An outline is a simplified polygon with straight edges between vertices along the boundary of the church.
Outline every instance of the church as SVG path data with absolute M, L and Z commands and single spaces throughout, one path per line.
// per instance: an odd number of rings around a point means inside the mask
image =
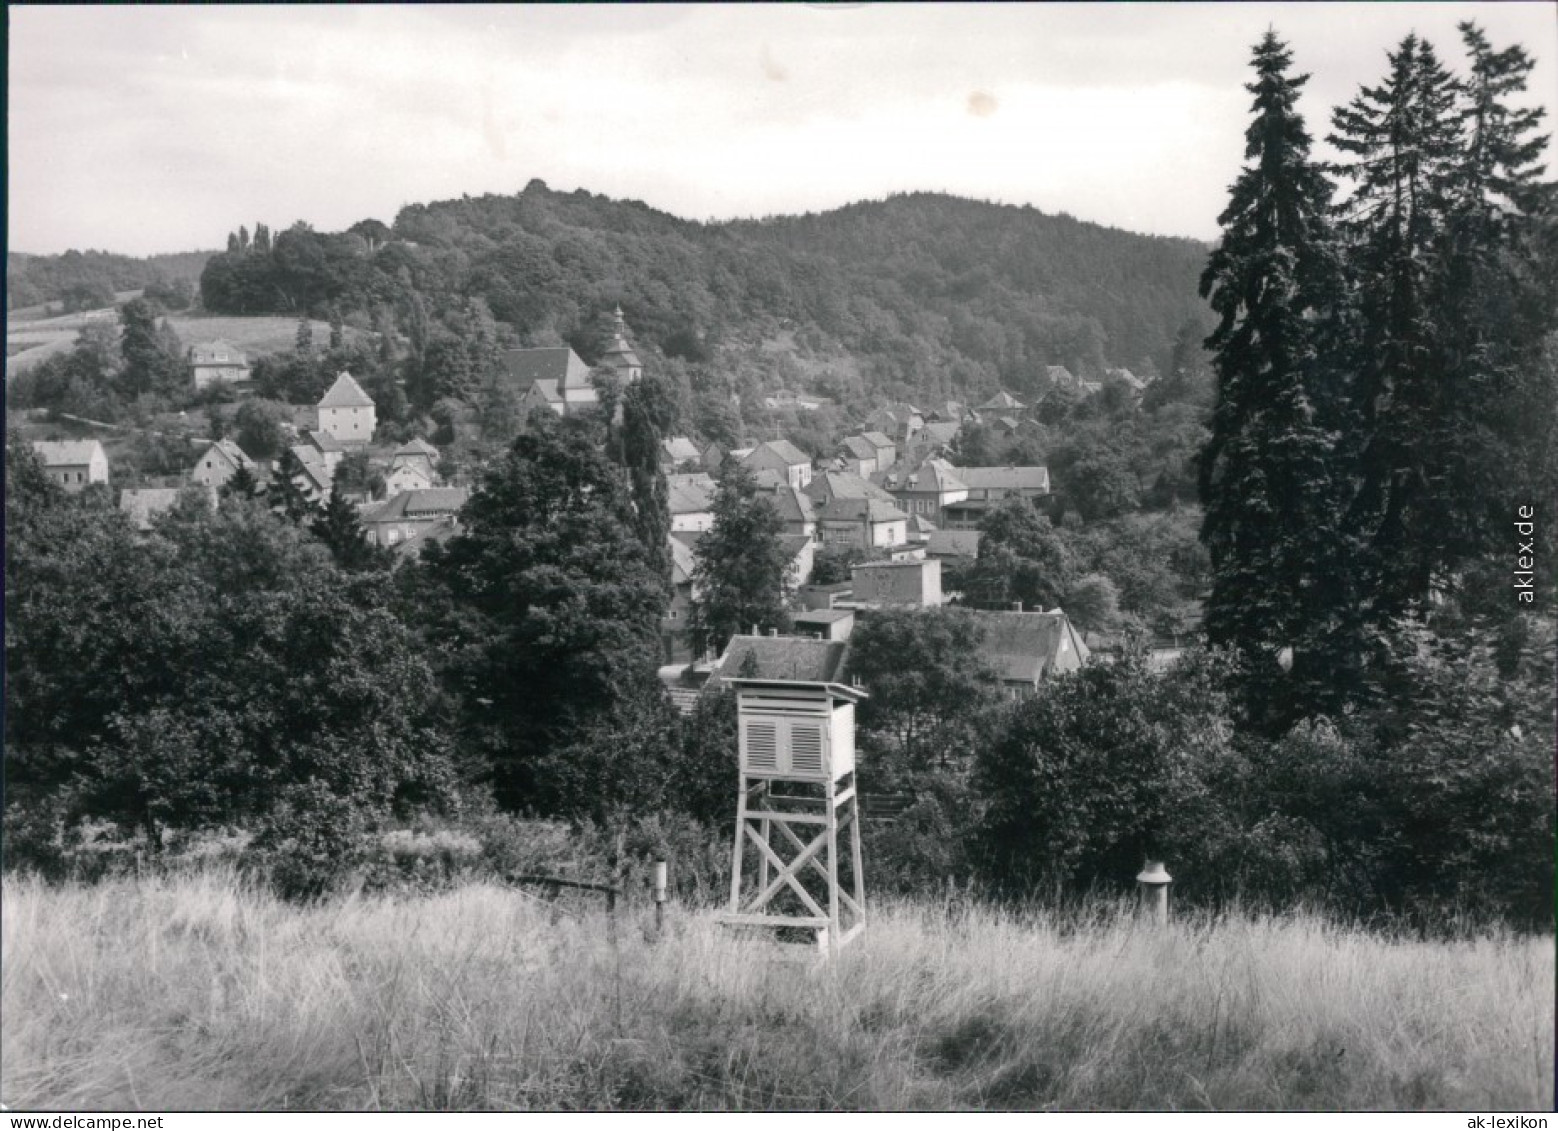
M 569 346 L 505 350 L 503 363 L 516 388 L 522 391 L 521 405 L 524 412 L 543 406 L 562 416 L 571 416 L 598 406 L 598 396 L 591 379 L 592 370 Z M 642 377 L 642 364 L 632 346 L 622 312 L 619 306 L 615 311 L 613 337 L 598 366 L 612 371 L 623 386 Z

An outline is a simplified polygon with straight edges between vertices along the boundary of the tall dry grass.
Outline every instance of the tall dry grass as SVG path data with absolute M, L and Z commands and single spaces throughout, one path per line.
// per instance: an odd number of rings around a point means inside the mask
M 3 887 L 0 1099 L 13 1108 L 745 1108 L 1550 1109 L 1552 1105 L 1554 940 L 1499 936 L 1454 943 L 1388 940 L 1303 915 L 1184 921 L 1160 933 L 1102 906 L 1084 921 L 907 903 L 878 909 L 868 932 L 831 965 L 799 960 L 770 944 L 727 937 L 708 913 L 672 912 L 662 941 L 648 938 L 646 906 L 624 912 L 614 952 L 600 910 L 581 903 L 561 910 L 522 894 L 480 884 L 433 897 L 348 897 L 300 909 L 218 874 L 59 888 L 8 878 Z

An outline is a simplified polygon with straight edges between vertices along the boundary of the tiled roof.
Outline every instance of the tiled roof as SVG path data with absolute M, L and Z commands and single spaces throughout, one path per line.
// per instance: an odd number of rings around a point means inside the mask
M 672 580 L 674 585 L 690 584 L 696 567 L 696 554 L 693 548 L 684 541 L 672 536 L 667 539 L 672 561 Z
M 876 449 L 894 446 L 894 441 L 879 431 L 867 431 L 862 434 L 862 438 L 872 445 Z
M 317 404 L 319 408 L 373 407 L 374 403 L 367 395 L 353 377 L 347 372 L 343 371 Z
M 1049 478 L 1047 466 L 1007 466 L 1003 467 L 966 467 L 957 469 L 957 474 L 971 490 L 987 490 L 992 489 L 1017 490 L 1022 489 L 1049 492 Z
M 931 533 L 926 544 L 926 554 L 934 556 L 943 557 L 952 556 L 977 558 L 981 536 L 979 531 L 937 531 Z
M 363 523 L 392 521 L 421 516 L 451 514 L 459 511 L 468 499 L 470 493 L 468 489 L 444 487 L 402 491 L 362 516 Z
M 221 454 L 236 468 L 248 468 L 254 471 L 255 463 L 233 441 L 224 439 L 215 442 L 202 453 L 202 458 L 214 450 Z
M 437 457 L 439 453 L 437 448 L 421 437 L 416 437 L 395 449 L 393 456 L 409 456 L 424 455 L 431 459 Z
M 891 500 L 892 496 L 882 488 L 856 475 L 839 472 L 823 472 L 813 477 L 805 492 L 817 503 L 839 498 L 874 498 Z
M 530 388 L 549 403 L 561 403 L 564 399 L 558 391 L 558 381 L 549 379 L 538 379 L 531 383 Z
M 705 473 L 667 475 L 670 514 L 689 514 L 709 511 L 712 506 L 712 497 L 717 487 L 712 477 Z
M 719 679 L 742 678 L 775 679 L 822 682 L 839 682 L 844 671 L 848 645 L 843 641 L 822 641 L 809 638 L 785 636 L 735 636 L 729 642 L 717 668 Z M 751 672 L 747 657 L 755 657 L 756 670 Z
M 589 386 L 590 368 L 567 346 L 504 350 L 501 356 L 502 364 L 517 386 L 524 389 L 539 381 L 552 381 L 554 390 Z
M 418 531 L 394 547 L 395 554 L 402 559 L 414 560 L 419 557 L 423 547 L 431 543 L 442 543 L 459 532 L 459 525 L 451 515 L 439 519 L 425 529 Z
M 814 521 L 816 517 L 815 507 L 811 499 L 801 490 L 785 482 L 774 487 L 772 492 L 774 505 L 781 518 L 788 523 L 805 523 Z
M 926 425 L 922 433 L 923 438 L 938 444 L 950 444 L 959 433 L 961 425 L 955 421 L 949 422 L 934 422 Z
M 999 612 L 979 611 L 975 614 L 986 633 L 980 647 L 981 656 L 1002 680 L 1032 683 L 1055 671 L 1059 664 L 1069 668 L 1084 662 L 1090 654 L 1063 612 Z
M 79 441 L 34 441 L 32 446 L 46 466 L 56 467 L 65 466 L 84 466 L 90 463 L 95 454 L 104 454 L 100 440 L 81 440 Z
M 663 448 L 669 458 L 678 464 L 691 461 L 697 461 L 700 457 L 700 453 L 691 440 L 684 436 L 668 437 L 662 443 Z
M 907 519 L 907 515 L 892 502 L 874 498 L 838 497 L 825 504 L 819 515 L 825 521 L 855 521 L 884 522 Z
M 862 435 L 852 435 L 845 438 L 841 443 L 853 458 L 863 460 L 875 460 L 878 448 Z
M 787 465 L 791 466 L 800 465 L 810 466 L 811 458 L 786 439 L 765 442 L 756 446 L 747 455 L 742 457 L 745 462 L 758 452 L 765 449 L 777 456 Z
M 792 613 L 792 621 L 797 624 L 833 624 L 846 619 L 851 619 L 856 615 L 853 609 L 819 609 Z
M 330 434 L 313 430 L 306 430 L 304 436 L 314 448 L 323 453 L 339 452 L 344 453 L 346 449 Z
M 810 535 L 802 534 L 780 534 L 779 539 L 780 543 L 785 549 L 790 559 L 798 558 L 808 546 L 813 544 L 813 540 Z
M 194 345 L 190 351 L 191 362 L 195 365 L 246 365 L 246 355 L 224 339 L 218 339 Z
M 1024 407 L 1023 403 L 1004 390 L 1000 390 L 996 395 L 977 407 L 981 411 L 990 410 L 1013 409 L 1020 409 Z

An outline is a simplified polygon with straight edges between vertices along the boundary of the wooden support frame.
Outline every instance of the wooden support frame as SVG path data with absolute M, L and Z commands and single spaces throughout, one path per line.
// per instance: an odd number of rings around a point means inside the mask
M 852 772 L 839 781 L 823 782 L 819 797 L 775 795 L 772 779 L 742 775 L 733 851 L 730 904 L 721 921 L 736 927 L 804 928 L 815 931 L 818 948 L 830 957 L 862 932 L 867 921 L 857 793 Z M 755 885 L 749 885 L 747 862 L 749 844 L 755 866 L 752 870 Z M 795 911 L 780 905 L 787 899 Z

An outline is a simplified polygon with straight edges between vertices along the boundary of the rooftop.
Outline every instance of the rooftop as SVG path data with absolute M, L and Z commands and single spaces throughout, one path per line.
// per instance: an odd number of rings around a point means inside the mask
M 95 455 L 106 456 L 99 440 L 77 440 L 75 441 L 34 441 L 32 446 L 45 465 L 53 467 L 66 466 L 84 466 L 90 463 Z
M 843 641 L 827 641 L 791 636 L 734 636 L 728 644 L 716 670 L 721 679 L 740 678 L 791 680 L 815 682 L 841 682 L 849 645 Z
M 319 408 L 373 407 L 374 403 L 350 374 L 344 370 L 317 404 Z

